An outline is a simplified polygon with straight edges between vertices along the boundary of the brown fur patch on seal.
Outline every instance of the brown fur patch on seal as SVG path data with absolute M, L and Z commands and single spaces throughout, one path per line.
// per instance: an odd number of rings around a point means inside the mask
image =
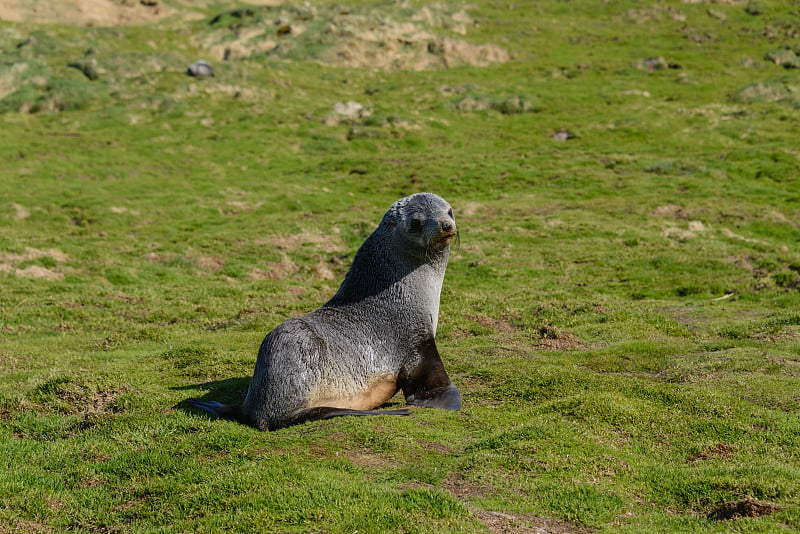
M 397 391 L 397 375 L 380 375 L 370 379 L 366 388 L 354 396 L 343 397 L 341 392 L 329 389 L 319 390 L 313 394 L 306 408 L 327 407 L 360 410 L 367 410 L 374 409 L 390 399 Z

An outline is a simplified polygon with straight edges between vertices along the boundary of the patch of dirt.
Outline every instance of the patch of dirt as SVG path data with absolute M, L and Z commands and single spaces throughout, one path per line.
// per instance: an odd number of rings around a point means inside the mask
M 277 235 L 256 241 L 256 244 L 268 245 L 284 252 L 291 252 L 299 249 L 305 244 L 311 244 L 316 246 L 321 250 L 328 253 L 341 252 L 346 248 L 338 235 L 327 235 L 317 232 L 308 231 L 297 234 L 287 235 Z
M 726 520 L 744 517 L 758 517 L 775 513 L 783 509 L 776 504 L 763 501 L 750 497 L 746 497 L 745 499 L 723 503 L 715 507 L 708 513 L 707 518 L 715 520 Z
M 755 339 L 764 340 L 768 340 L 772 342 L 787 341 L 792 341 L 800 338 L 800 327 L 796 326 L 784 326 L 782 329 L 775 333 L 769 334 L 757 334 L 751 337 Z
M 211 272 L 211 273 L 219 271 L 225 264 L 225 259 L 219 256 L 203 254 L 193 249 L 189 249 L 187 255 L 197 268 L 205 272 Z
M 502 534 L 585 534 L 595 532 L 596 529 L 581 526 L 554 518 L 543 517 L 526 514 L 521 515 L 482 510 L 475 514 L 479 520 L 486 525 L 490 532 Z
M 688 225 L 688 229 L 685 229 L 674 226 L 668 226 L 662 229 L 662 236 L 669 238 L 673 237 L 682 241 L 694 237 L 699 233 L 702 233 L 706 231 L 705 225 L 700 221 L 690 221 Z
M 476 223 L 483 223 L 495 218 L 498 216 L 498 209 L 475 202 L 468 202 L 460 210 L 456 212 L 456 217 L 462 217 Z
M 219 210 L 220 214 L 225 215 L 237 215 L 249 212 L 262 206 L 264 202 L 257 202 L 253 203 L 240 200 L 229 200 L 226 207 L 220 207 Z M 210 123 L 206 126 L 214 125 Z
M 0 253 L 0 272 L 10 274 L 22 278 L 27 278 L 49 280 L 53 281 L 64 279 L 64 273 L 55 267 L 47 267 L 40 265 L 29 265 L 22 268 L 18 267 L 21 263 L 46 257 L 50 258 L 58 264 L 66 262 L 70 259 L 68 255 L 56 249 L 41 250 L 28 247 L 25 252 L 20 254 L 6 253 Z
M 64 274 L 45 267 L 35 265 L 31 265 L 22 269 L 18 269 L 14 270 L 14 275 L 21 278 L 31 278 L 55 281 L 64 279 Z
M 482 523 L 493 533 L 545 534 L 552 533 L 576 533 L 581 534 L 594 532 L 594 530 L 581 527 L 565 521 L 526 514 L 522 515 L 484 510 L 478 510 L 468 502 L 474 498 L 482 499 L 490 497 L 493 493 L 491 486 L 465 480 L 460 473 L 452 473 L 443 483 L 443 489 L 464 502 L 478 520 Z M 404 490 L 416 487 L 428 487 L 415 484 L 403 484 L 399 489 Z
M 351 450 L 346 452 L 348 461 L 359 466 L 372 469 L 372 468 L 381 469 L 389 467 L 393 464 L 390 459 L 364 450 Z
M 686 210 L 676 205 L 669 204 L 669 205 L 660 206 L 651 211 L 650 215 L 655 217 L 676 219 L 681 220 L 690 220 L 692 217 Z
M 164 6 L 160 0 L 3 0 L 0 4 L 0 19 L 13 22 L 31 22 L 43 24 L 63 24 L 85 26 L 112 26 L 130 24 L 148 24 L 177 12 L 173 9 Z
M 770 246 L 770 244 L 764 241 L 756 239 L 746 237 L 735 233 L 729 229 L 723 227 L 722 232 L 728 238 L 740 240 L 749 243 Z
M 114 509 L 116 511 L 124 511 L 132 509 L 133 507 L 141 504 L 147 501 L 149 497 L 141 496 L 125 502 L 115 506 Z
M 119 397 L 130 390 L 127 386 L 115 387 L 109 387 L 68 377 L 57 377 L 42 384 L 30 393 L 32 399 L 23 401 L 23 405 L 46 411 L 53 409 L 60 413 L 83 414 L 87 418 L 77 425 L 87 428 L 93 426 L 92 417 L 98 415 L 120 412 L 120 407 L 116 404 Z
M 638 24 L 657 23 L 668 19 L 681 22 L 686 20 L 687 16 L 684 12 L 671 6 L 665 6 L 657 5 L 650 7 L 646 7 L 638 9 L 629 9 L 624 16 L 625 21 Z
M 313 270 L 313 273 L 316 278 L 323 280 L 334 280 L 336 277 L 332 270 L 328 267 L 326 263 L 320 260 Z
M 286 291 L 290 294 L 297 297 L 301 296 L 308 292 L 307 288 L 303 286 L 291 286 L 285 289 L 285 291 Z
M 498 332 L 513 332 L 516 328 L 512 323 L 506 320 L 493 318 L 480 314 L 472 315 L 468 313 L 465 317 L 483 326 Z
M 429 450 L 433 450 L 443 454 L 449 454 L 452 450 L 448 445 L 440 443 L 423 440 L 419 440 L 418 442 L 420 446 L 424 449 Z
M 443 485 L 444 489 L 462 500 L 469 500 L 473 498 L 485 498 L 491 495 L 494 491 L 490 486 L 466 480 L 458 473 L 453 473 L 444 481 Z
M 117 214 L 125 214 L 129 213 L 132 215 L 137 216 L 141 214 L 138 210 L 133 210 L 126 207 L 118 206 L 112 206 L 108 208 L 112 213 Z
M 263 280 L 267 279 L 274 280 L 282 280 L 298 271 L 298 267 L 286 254 L 282 254 L 281 260 L 277 262 L 268 262 L 266 270 L 254 268 L 250 271 L 249 275 L 252 280 Z
M 754 83 L 744 87 L 738 92 L 737 96 L 740 101 L 747 102 L 778 102 L 782 101 L 788 97 L 790 93 L 783 85 L 768 83 Z
M 0 523 L 0 534 L 39 533 L 48 533 L 53 532 L 52 528 L 39 522 L 28 520 L 16 520 L 8 524 Z
M 735 449 L 735 447 L 731 445 L 723 443 L 719 443 L 712 447 L 693 454 L 687 458 L 687 462 L 692 464 L 708 460 L 714 458 L 729 458 Z
M 40 250 L 38 249 L 27 247 L 25 252 L 21 254 L 4 253 L 0 253 L 0 261 L 15 263 L 37 259 L 47 256 L 51 257 L 57 262 L 61 263 L 69 261 L 69 256 L 57 249 Z
M 307 2 L 301 5 L 288 4 L 262 8 L 242 7 L 220 13 L 209 21 L 209 32 L 196 38 L 196 44 L 208 50 L 213 58 L 224 60 L 239 60 L 259 56 L 313 61 L 330 66 L 379 69 L 433 70 L 463 65 L 482 66 L 510 61 L 509 52 L 494 44 L 472 44 L 455 35 L 466 35 L 476 23 L 463 7 L 452 7 L 448 4 L 438 3 L 412 10 L 406 2 L 393 3 L 363 7 L 313 5 Z
M 758 274 L 760 276 L 766 276 L 769 274 L 767 270 L 758 268 L 751 263 L 751 260 L 755 261 L 755 258 L 752 256 L 743 254 L 733 258 L 734 265 L 750 272 Z
M 793 220 L 788 217 L 782 213 L 774 210 L 768 214 L 770 220 L 777 222 L 791 225 L 796 228 L 800 228 L 800 223 Z M 797 158 L 798 156 L 796 153 L 795 155 Z
M 581 340 L 572 334 L 548 325 L 539 326 L 539 336 L 535 343 L 538 348 L 544 348 L 548 350 L 564 350 L 585 348 L 587 345 Z
M 178 256 L 174 253 L 170 252 L 161 253 L 157 252 L 150 252 L 145 255 L 145 259 L 146 259 L 151 263 L 166 263 L 175 259 Z
M 29 217 L 31 213 L 28 209 L 21 205 L 16 203 L 11 203 L 11 207 L 15 210 L 15 220 L 23 220 Z M 0 100 L 4 96 L 3 93 L 2 87 L 0 87 Z

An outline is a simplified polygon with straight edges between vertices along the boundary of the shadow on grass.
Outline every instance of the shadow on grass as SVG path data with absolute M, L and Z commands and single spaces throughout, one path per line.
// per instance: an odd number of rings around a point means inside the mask
M 209 390 L 203 396 L 191 397 L 190 398 L 202 401 L 214 401 L 226 404 L 241 404 L 245 397 L 251 378 L 249 375 L 244 377 L 227 379 L 175 387 L 169 388 L 176 391 Z M 203 411 L 188 403 L 186 398 L 173 407 L 188 413 L 195 413 Z

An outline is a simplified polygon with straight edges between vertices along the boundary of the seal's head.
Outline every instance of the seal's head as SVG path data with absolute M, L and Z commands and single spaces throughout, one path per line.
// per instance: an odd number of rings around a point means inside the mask
M 395 228 L 395 232 L 411 247 L 426 255 L 444 250 L 457 235 L 457 229 L 451 206 L 440 196 L 430 193 L 417 193 L 396 201 L 385 215 L 382 221 L 382 225 Z

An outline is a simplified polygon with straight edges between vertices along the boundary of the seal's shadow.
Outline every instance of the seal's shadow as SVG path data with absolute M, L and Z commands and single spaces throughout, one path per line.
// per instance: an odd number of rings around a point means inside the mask
M 198 400 L 205 401 L 216 401 L 225 404 L 240 404 L 244 399 L 252 376 L 245 376 L 243 377 L 220 380 L 182 386 L 171 387 L 170 389 L 177 391 L 208 390 L 202 397 L 191 397 Z M 174 408 L 179 409 L 185 412 L 197 413 L 197 409 L 192 407 L 185 399 L 177 404 Z

